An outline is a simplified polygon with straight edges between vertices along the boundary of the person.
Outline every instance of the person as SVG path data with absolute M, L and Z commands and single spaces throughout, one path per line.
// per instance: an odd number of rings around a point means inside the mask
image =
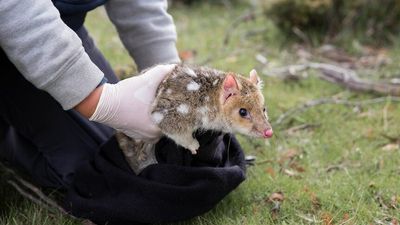
M 0 84 L 0 160 L 4 160 L 28 175 L 38 186 L 60 190 L 63 194 L 62 207 L 69 213 L 76 217 L 89 219 L 97 224 L 135 224 L 162 223 L 185 220 L 204 213 L 212 208 L 245 179 L 245 163 L 243 151 L 234 135 L 215 132 L 200 132 L 195 134 L 200 143 L 199 154 L 193 155 L 164 136 L 156 143 L 155 148 L 158 163 L 146 167 L 138 176 L 131 171 L 114 136 L 115 129 L 121 131 L 133 138 L 152 141 L 160 137 L 160 130 L 149 120 L 149 108 L 159 83 L 175 64 L 180 62 L 176 47 L 176 33 L 173 19 L 167 12 L 167 0 L 54 0 L 1 0 L 0 5 L 0 66 L 3 72 Z M 87 12 L 103 4 L 121 39 L 140 71 L 145 70 L 142 74 L 119 81 L 107 61 L 96 47 L 84 26 L 84 20 Z
M 29 174 L 33 180 L 42 186 L 61 189 L 70 186 L 76 168 L 94 157 L 100 146 L 114 134 L 114 129 L 120 130 L 132 137 L 146 140 L 159 138 L 161 134 L 157 126 L 152 123 L 149 117 L 149 106 L 154 97 L 157 86 L 164 76 L 173 69 L 174 63 L 180 63 L 176 47 L 176 30 L 172 17 L 167 13 L 167 0 L 155 0 L 151 1 L 141 0 L 132 1 L 114 0 L 86 0 L 82 1 L 70 0 L 18 0 L 2 0 L 0 4 L 0 60 L 3 73 L 0 84 L 0 158 L 6 159 L 11 163 Z M 141 75 L 118 81 L 110 65 L 95 45 L 84 25 L 85 13 L 103 4 L 109 17 L 115 26 L 122 42 L 135 62 L 139 71 L 157 64 L 166 64 L 156 66 Z

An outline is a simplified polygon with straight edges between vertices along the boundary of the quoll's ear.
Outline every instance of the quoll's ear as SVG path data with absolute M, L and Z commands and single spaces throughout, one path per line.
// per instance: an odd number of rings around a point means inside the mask
M 239 93 L 240 87 L 235 76 L 233 74 L 229 73 L 230 74 L 227 74 L 223 82 L 223 95 L 220 97 L 223 99 L 221 99 L 223 103 L 229 98 Z
M 263 84 L 261 79 L 260 79 L 256 70 L 254 69 L 250 71 L 250 81 L 254 84 L 260 89 L 262 89 Z

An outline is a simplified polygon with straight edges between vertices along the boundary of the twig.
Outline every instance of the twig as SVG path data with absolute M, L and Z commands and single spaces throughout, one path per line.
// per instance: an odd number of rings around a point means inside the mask
M 295 126 L 288 129 L 286 131 L 287 134 L 292 134 L 298 131 L 303 130 L 304 130 L 317 127 L 321 125 L 319 124 L 300 124 L 302 125 Z
M 11 180 L 6 181 L 12 186 L 23 196 L 27 198 L 38 205 L 45 208 L 50 211 L 52 211 L 52 209 L 46 204 L 45 204 L 37 198 L 32 195 L 26 191 L 24 190 L 17 184 L 13 181 Z
M 337 170 L 345 169 L 346 167 L 342 165 L 333 165 L 329 166 L 327 169 L 326 167 L 326 172 L 328 173 L 332 171 Z
M 260 11 L 256 12 L 255 9 L 249 9 L 251 10 L 247 11 L 235 19 L 231 24 L 227 30 L 224 37 L 223 42 L 223 46 L 225 46 L 229 43 L 231 35 L 238 25 L 244 22 L 250 21 L 255 19 L 258 15 L 262 13 L 262 11 Z
M 311 62 L 304 64 L 292 65 L 285 67 L 277 68 L 267 71 L 263 73 L 271 76 L 283 76 L 284 78 L 291 77 L 296 77 L 301 78 L 298 73 L 308 69 L 315 69 L 321 72 L 319 75 L 320 78 L 330 82 L 335 83 L 348 88 L 351 90 L 355 91 L 372 92 L 387 95 L 400 96 L 400 85 L 391 83 L 378 82 L 374 82 L 369 80 L 364 80 L 360 78 L 355 71 L 334 65 L 330 64 L 322 63 Z
M 282 123 L 285 119 L 294 114 L 303 112 L 315 106 L 327 104 L 334 104 L 350 106 L 359 106 L 373 104 L 385 102 L 390 98 L 391 101 L 396 102 L 400 102 L 400 97 L 379 97 L 379 98 L 357 101 L 353 101 L 343 100 L 331 98 L 323 98 L 319 99 L 311 100 L 297 107 L 290 109 L 284 113 L 280 115 L 276 121 L 273 124 L 278 125 Z
M 271 160 L 261 160 L 263 161 L 258 161 L 254 164 L 260 165 L 261 164 L 272 163 L 275 161 Z
M 55 201 L 48 197 L 37 187 L 25 180 L 21 177 L 13 170 L 5 166 L 4 164 L 0 163 L 2 169 L 12 175 L 12 179 L 13 178 L 26 188 L 28 189 L 37 195 L 42 201 L 51 206 L 64 213 L 66 213 L 64 209 L 58 205 Z M 17 185 L 16 183 L 10 180 L 9 179 L 9 183 L 11 182 L 15 184 L 13 186 Z
M 40 206 L 45 208 L 50 211 L 53 212 L 57 211 L 72 218 L 76 219 L 75 217 L 69 214 L 60 206 L 53 200 L 45 195 L 40 189 L 27 181 L 20 176 L 13 170 L 2 163 L 0 163 L 1 169 L 9 174 L 12 179 L 9 179 L 7 182 L 13 187 L 23 196 Z
M 34 193 L 43 201 L 48 205 L 56 209 L 64 214 L 66 214 L 68 213 L 53 200 L 45 195 L 40 189 L 26 181 L 20 177 L 19 176 L 15 176 L 15 179 L 19 182 L 24 186 Z
M 305 43 L 309 46 L 311 46 L 311 42 L 307 35 L 297 27 L 293 27 L 292 30 L 293 33 L 297 36 Z

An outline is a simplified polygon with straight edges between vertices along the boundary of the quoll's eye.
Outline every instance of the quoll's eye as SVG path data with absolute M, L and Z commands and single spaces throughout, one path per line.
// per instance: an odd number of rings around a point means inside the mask
M 264 114 L 266 112 L 266 108 L 264 106 L 263 110 Z
M 246 109 L 242 108 L 239 110 L 239 115 L 242 117 L 247 117 L 248 115 L 248 111 Z

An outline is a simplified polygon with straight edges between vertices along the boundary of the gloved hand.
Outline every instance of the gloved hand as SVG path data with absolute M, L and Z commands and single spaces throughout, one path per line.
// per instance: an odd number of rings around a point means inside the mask
M 140 75 L 125 79 L 115 84 L 104 84 L 100 98 L 95 111 L 89 120 L 102 123 L 124 133 L 132 138 L 147 141 L 155 141 L 159 139 L 161 135 L 160 129 L 155 125 L 150 116 L 151 105 L 155 97 L 156 91 L 159 84 L 168 73 L 172 71 L 176 64 L 170 64 L 168 65 L 159 65 L 154 67 Z

